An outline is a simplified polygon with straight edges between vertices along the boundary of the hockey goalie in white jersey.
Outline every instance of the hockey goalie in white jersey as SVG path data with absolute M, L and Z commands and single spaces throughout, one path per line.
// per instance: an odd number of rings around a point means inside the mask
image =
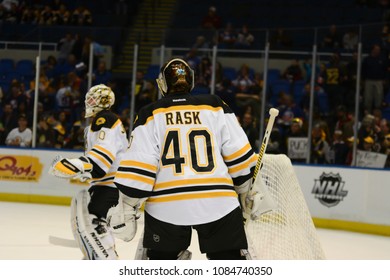
M 114 235 L 128 242 L 134 235 L 128 232 L 124 222 L 124 213 L 120 216 L 115 216 L 111 228 L 107 226 L 106 216 L 109 209 L 117 204 L 120 209 L 121 203 L 119 192 L 114 184 L 114 178 L 121 156 L 128 147 L 127 135 L 119 117 L 109 110 L 115 101 L 115 96 L 111 88 L 101 84 L 93 87 L 86 93 L 85 102 L 86 118 L 92 117 L 91 123 L 86 129 L 85 146 L 85 154 L 79 158 L 63 158 L 59 156 L 55 159 L 49 172 L 53 175 L 62 178 L 68 179 L 72 178 L 84 181 L 88 180 L 90 185 L 88 189 L 80 192 L 73 198 L 71 205 L 71 215 L 72 231 L 77 242 L 86 259 L 95 260 L 114 259 L 118 258 L 115 248 Z M 129 220 L 136 216 L 131 214 Z
M 157 83 L 165 97 L 141 109 L 135 123 L 130 142 L 130 147 L 123 157 L 115 177 L 115 183 L 120 191 L 125 194 L 124 207 L 131 210 L 138 207 L 139 203 L 145 200 L 145 226 L 142 245 L 147 249 L 147 259 L 179 259 L 190 245 L 192 228 L 197 230 L 201 252 L 206 254 L 208 259 L 246 259 L 242 253 L 248 246 L 237 192 L 245 194 L 252 176 L 257 157 L 251 147 L 245 134 L 232 110 L 216 95 L 191 96 L 190 92 L 194 85 L 194 73 L 188 64 L 180 59 L 172 59 L 162 69 Z

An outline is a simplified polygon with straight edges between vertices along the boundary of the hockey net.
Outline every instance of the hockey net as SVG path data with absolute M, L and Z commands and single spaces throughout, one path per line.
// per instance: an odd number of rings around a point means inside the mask
M 249 219 L 246 223 L 246 227 L 248 238 L 257 259 L 292 260 L 307 260 L 326 259 L 311 216 L 290 160 L 286 155 L 274 155 L 264 154 L 262 167 L 259 173 L 263 178 L 268 188 L 270 195 L 276 203 L 276 209 L 262 215 L 258 220 L 254 221 Z

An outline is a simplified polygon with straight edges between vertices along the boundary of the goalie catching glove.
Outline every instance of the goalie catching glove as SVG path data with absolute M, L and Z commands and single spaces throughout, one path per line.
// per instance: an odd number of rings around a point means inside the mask
M 250 217 L 253 220 L 259 219 L 261 215 L 276 209 L 276 203 L 272 198 L 263 179 L 262 179 L 260 174 L 258 174 L 254 182 L 252 184 L 252 180 L 249 180 L 243 184 L 239 186 L 235 186 L 235 190 L 239 195 L 244 218 L 246 219 Z
M 140 216 L 138 212 L 141 204 L 141 199 L 132 198 L 125 196 L 120 193 L 118 204 L 114 207 L 111 207 L 108 211 L 106 219 L 108 226 L 115 237 L 127 242 L 131 241 L 134 237 L 137 231 L 137 220 Z
M 63 156 L 58 155 L 53 161 L 52 165 L 49 169 L 49 174 L 53 175 L 60 178 L 69 179 L 78 179 L 83 182 L 91 178 L 92 177 L 90 173 L 93 167 L 91 163 L 89 162 L 88 158 L 83 156 L 79 158 L 74 158 L 70 159 L 61 157 Z

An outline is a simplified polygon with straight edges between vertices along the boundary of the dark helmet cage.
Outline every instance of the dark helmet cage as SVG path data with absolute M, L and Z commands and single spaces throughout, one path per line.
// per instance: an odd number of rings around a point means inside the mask
M 163 95 L 178 92 L 190 92 L 194 87 L 194 72 L 188 64 L 182 59 L 177 58 L 171 60 L 165 65 L 161 69 L 158 79 L 156 80 L 159 88 Z

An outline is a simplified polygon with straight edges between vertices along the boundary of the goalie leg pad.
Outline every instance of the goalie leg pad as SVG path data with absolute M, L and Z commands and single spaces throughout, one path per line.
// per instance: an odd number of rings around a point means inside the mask
M 86 259 L 93 260 L 111 260 L 118 259 L 118 256 L 115 250 L 115 240 L 105 224 L 105 221 L 101 219 L 97 219 L 95 215 L 90 214 L 88 211 L 89 194 L 86 190 L 82 190 L 73 199 L 71 205 L 71 223 L 73 235 L 77 242 Z

